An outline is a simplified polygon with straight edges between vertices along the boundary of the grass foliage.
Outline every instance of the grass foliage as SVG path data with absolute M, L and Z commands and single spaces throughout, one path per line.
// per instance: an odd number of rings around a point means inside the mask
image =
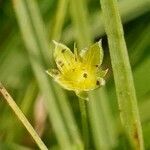
M 128 150 L 133 149 L 137 150 L 150 149 L 150 85 L 150 44 L 149 40 L 150 34 L 150 0 L 121 0 L 117 2 L 116 0 L 78 0 L 14 0 L 8 1 L 2 0 L 0 3 L 0 80 L 9 93 L 13 97 L 8 99 L 1 93 L 0 110 L 0 149 L 5 150 L 31 150 L 35 149 L 66 150 Z M 106 78 L 106 86 L 89 93 L 90 101 L 85 101 L 80 99 L 72 92 L 63 89 L 48 76 L 45 72 L 49 67 L 55 65 L 52 55 L 54 46 L 52 40 L 59 41 L 73 48 L 74 41 L 79 49 L 81 49 L 101 39 L 104 51 L 104 61 L 102 65 L 103 69 L 110 68 Z M 10 108 L 4 100 L 4 96 L 8 103 L 11 107 Z M 23 117 L 22 126 L 19 116 Z M 25 113 L 26 119 L 22 113 Z M 134 132 L 135 128 L 137 132 Z

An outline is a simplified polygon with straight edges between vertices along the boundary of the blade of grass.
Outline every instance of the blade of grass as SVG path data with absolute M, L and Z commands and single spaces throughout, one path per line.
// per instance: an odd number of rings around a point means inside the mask
M 59 86 L 55 85 L 54 87 L 57 94 L 59 91 L 59 94 L 58 101 L 62 111 L 62 115 L 64 116 L 64 120 L 65 120 L 67 126 L 70 133 L 70 135 L 74 142 L 75 143 L 77 144 L 78 149 L 83 149 L 83 145 L 82 144 L 80 135 L 78 130 L 77 125 L 74 119 L 73 114 L 70 108 L 71 108 L 70 103 L 69 105 L 67 97 L 63 90 Z M 65 17 L 68 4 L 68 0 L 59 0 L 58 4 L 57 9 L 56 15 L 54 19 L 55 20 L 54 25 L 54 29 L 53 27 L 52 32 L 51 39 L 53 39 L 59 41 L 59 40 L 61 36 L 62 28 L 64 23 L 64 19 Z
M 86 4 L 85 0 L 75 0 L 77 1 L 70 0 L 70 10 L 73 24 L 74 28 L 74 32 L 75 38 L 80 48 L 84 48 L 83 47 L 88 45 L 86 44 L 91 44 L 91 36 L 90 36 L 91 34 L 89 30 L 89 26 L 88 26 L 89 24 L 86 18 L 87 18 L 87 14 L 88 15 L 86 10 L 87 8 L 86 9 Z
M 115 122 L 113 117 L 111 114 L 111 110 L 108 102 L 109 100 L 108 96 L 107 95 L 107 91 L 105 87 L 101 87 L 101 88 L 91 92 L 89 95 L 91 100 L 90 99 L 89 106 L 89 111 L 90 121 L 93 133 L 94 143 L 95 141 L 95 146 L 97 150 L 102 149 L 110 149 L 114 148 L 117 144 L 117 134 L 118 134 L 115 127 L 114 126 L 114 122 Z
M 41 52 L 40 54 L 43 56 L 43 62 L 45 62 L 45 65 L 49 65 L 50 62 L 51 64 L 52 51 L 49 50 L 49 44 L 46 33 L 46 29 L 40 14 L 40 12 L 38 8 L 37 2 L 35 0 L 29 1 L 31 0 L 24 0 L 24 4 L 28 12 L 28 16 L 29 16 L 32 28 L 32 32 L 34 32 L 35 37 L 38 42 L 37 44 Z
M 140 59 L 140 58 L 143 54 L 145 52 L 144 49 L 150 45 L 149 43 L 150 31 L 150 23 L 148 24 L 147 25 L 140 34 L 136 40 L 137 41 L 133 44 L 132 45 L 129 49 L 132 51 L 131 56 L 130 54 L 131 64 L 134 66 Z
M 117 135 L 116 128 L 114 126 L 114 116 L 111 115 L 111 112 L 112 114 L 109 104 L 110 106 L 109 101 L 110 99 L 108 97 L 107 91 L 105 87 L 101 87 L 96 93 L 97 99 L 98 99 L 97 102 L 97 106 L 99 106 L 99 110 L 102 110 L 98 112 L 100 113 L 98 114 L 102 114 L 103 121 L 101 119 L 99 123 L 100 124 L 102 124 L 102 121 L 103 123 L 103 128 L 101 128 L 107 130 L 104 132 L 106 132 L 104 137 L 107 137 L 106 142 L 107 140 L 107 144 L 109 147 L 111 149 L 117 145 Z
M 82 149 L 81 139 L 79 133 L 71 108 L 69 104 L 66 96 L 63 89 L 59 87 L 55 82 L 53 86 L 56 94 L 55 95 L 56 97 L 61 110 L 61 112 L 69 133 L 69 135 L 72 139 L 73 143 L 78 146 Z M 58 7 L 55 19 L 56 20 L 53 29 L 51 29 L 52 33 L 52 39 L 59 40 L 59 39 L 61 35 L 61 30 L 63 26 L 64 20 L 65 15 L 66 15 L 65 9 L 68 5 L 68 0 L 60 0 L 58 4 Z M 37 35 L 37 37 L 44 36 L 42 31 L 41 30 L 42 26 L 37 26 L 37 24 L 41 24 L 42 23 L 42 19 L 39 16 L 38 8 L 37 4 L 33 1 L 27 0 L 27 5 L 29 9 L 29 12 L 31 16 L 31 20 L 34 28 Z M 44 56 L 45 54 L 45 60 L 48 54 L 49 56 L 49 51 L 47 39 L 46 38 L 40 39 L 39 37 L 38 41 L 41 46 L 41 52 L 43 55 Z M 47 45 L 46 47 L 43 47 L 43 43 L 41 42 L 44 40 Z M 50 45 L 50 48 L 52 48 L 52 45 Z M 52 65 L 52 60 L 50 60 L 50 61 Z M 64 8 L 65 10 L 63 10 Z M 47 47 L 47 51 L 46 49 Z M 58 93 L 60 94 L 57 94 Z
M 5 150 L 3 149 L 8 150 L 18 150 L 16 149 L 23 150 L 31 150 L 33 149 L 20 145 L 19 145 L 15 143 L 4 142 L 0 142 L 0 149 Z
M 149 0 L 122 0 L 118 2 L 119 6 L 120 13 L 123 23 L 125 23 L 135 19 L 136 18 L 150 11 L 149 6 L 150 8 L 150 5 Z M 89 18 L 88 18 L 90 22 L 90 31 L 92 38 L 94 38 L 98 36 L 102 36 L 105 33 L 103 21 L 102 17 L 101 12 L 96 10 L 94 13 L 93 12 Z M 64 41 L 68 42 L 69 41 L 73 41 L 74 39 L 74 34 L 72 34 L 72 27 L 69 26 L 65 31 L 64 29 L 63 37 Z
M 59 109 L 56 102 L 56 98 L 54 94 L 53 87 L 52 83 L 51 82 L 50 83 L 47 75 L 45 72 L 46 68 L 44 68 L 44 65 L 46 60 L 42 59 L 41 53 L 41 44 L 40 46 L 38 45 L 43 43 L 38 43 L 39 41 L 37 35 L 38 34 L 35 34 L 32 23 L 30 19 L 30 15 L 31 15 L 28 11 L 28 9 L 24 0 L 15 0 L 14 3 L 14 10 L 15 10 L 18 21 L 24 41 L 28 51 L 31 63 L 34 73 L 39 85 L 39 87 L 44 96 L 47 103 L 47 110 L 56 135 L 58 141 L 61 148 L 64 149 L 68 150 L 71 149 L 71 145 L 69 135 L 64 123 Z M 44 58 L 47 59 L 47 56 L 44 56 L 48 53 L 46 51 L 46 54 L 43 51 Z M 43 36 L 44 36 L 42 32 L 41 30 L 41 36 Z M 47 50 L 47 46 L 43 46 L 46 48 Z M 43 37 L 41 37 L 41 41 L 43 38 L 44 41 Z M 44 43 L 47 45 L 45 41 Z M 48 108 L 50 105 L 50 109 Z M 43 47 L 42 50 L 44 51 Z M 37 18 L 36 22 L 38 20 Z M 32 0 L 32 2 L 31 5 L 33 2 Z M 39 24 L 38 27 L 40 26 Z
M 111 60 L 114 74 L 116 89 L 118 100 L 121 120 L 127 134 L 134 148 L 138 150 L 138 149 L 142 150 L 144 149 L 143 142 L 141 125 L 139 115 L 137 104 L 136 96 L 134 86 L 131 70 L 131 69 L 128 57 L 126 45 L 125 40 L 123 34 L 123 29 L 116 0 L 100 0 L 101 4 L 103 15 L 105 26 L 106 31 L 108 38 Z
M 57 85 L 55 86 L 54 87 L 54 88 L 57 94 L 58 92 L 59 94 L 58 100 L 60 107 L 61 111 L 64 118 L 64 120 L 66 123 L 66 125 L 69 131 L 69 134 L 73 142 L 75 148 L 81 150 L 83 150 L 83 144 L 81 138 L 81 134 L 80 136 L 79 131 L 77 125 L 77 124 L 74 119 L 73 113 L 70 108 L 71 108 L 71 107 L 67 100 L 68 100 L 65 93 L 64 93 L 63 89 L 59 89 L 61 88 Z
M 8 104 L 14 112 L 18 118 L 22 123 L 28 131 L 41 150 L 48 150 L 48 149 L 38 135 L 35 131 L 32 126 L 27 119 L 20 109 L 17 105 L 13 99 L 1 83 L 0 84 L 0 91 L 3 96 Z
M 64 21 L 66 14 L 69 0 L 59 0 L 58 2 L 56 15 L 54 19 L 55 22 L 54 23 L 53 28 L 51 32 L 52 32 L 51 35 L 51 39 L 55 40 L 59 40 L 61 36 L 62 29 L 64 22 Z
M 23 98 L 22 99 L 21 103 L 20 108 L 24 114 L 24 115 L 28 116 L 32 109 L 32 108 L 34 101 L 35 100 L 38 93 L 38 88 L 35 80 L 32 79 L 32 80 L 28 86 L 27 87 Z M 18 126 L 17 130 L 13 130 L 13 133 L 12 133 L 14 138 L 11 140 L 16 141 L 17 141 L 17 142 L 21 140 L 22 140 L 22 136 L 21 138 L 22 134 L 23 128 L 21 128 Z M 13 123 L 16 124 L 16 123 L 17 122 Z
M 104 123 L 104 118 L 102 110 L 101 106 L 102 108 L 103 106 L 98 104 L 99 102 L 98 103 L 97 99 L 101 101 L 104 101 L 105 100 L 103 96 L 102 97 L 101 99 L 102 92 L 100 91 L 93 91 L 90 95 L 89 108 L 89 113 L 91 126 L 92 128 L 93 136 L 95 144 L 95 148 L 98 150 L 103 149 L 107 150 L 111 149 L 111 147 L 109 143 L 110 143 L 110 140 L 107 134 L 106 127 L 107 129 L 105 122 Z M 109 120 L 110 122 L 112 121 L 110 120 Z M 99 93 L 99 97 L 98 95 Z M 97 114 L 98 112 L 98 116 Z M 95 101 L 97 102 L 94 102 Z M 99 111 L 100 110 L 102 111 Z
M 140 112 L 141 120 L 144 124 L 144 122 L 149 122 L 150 120 L 149 105 L 150 107 L 150 94 L 144 98 L 146 99 L 140 103 L 140 108 L 139 106 Z
M 142 100 L 143 97 L 144 99 L 144 95 L 149 95 L 150 91 L 150 81 L 149 79 L 150 75 L 150 71 L 149 67 L 150 65 L 150 61 L 149 57 L 146 57 L 146 59 L 142 61 L 142 62 L 139 66 L 135 68 L 134 72 L 134 76 L 135 82 L 136 83 L 135 86 L 136 89 L 138 94 L 137 93 L 139 100 L 140 98 L 140 103 Z M 145 72 L 146 70 L 146 74 Z
M 38 89 L 36 81 L 35 81 L 33 78 L 28 86 L 25 94 L 22 101 L 21 106 L 20 106 L 24 114 L 27 115 L 28 114 L 33 103 L 37 95 L 38 91 Z

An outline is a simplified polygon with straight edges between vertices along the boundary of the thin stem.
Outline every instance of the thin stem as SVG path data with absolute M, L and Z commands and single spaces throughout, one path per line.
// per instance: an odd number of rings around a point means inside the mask
M 79 99 L 79 105 L 81 114 L 82 128 L 83 134 L 84 146 L 85 144 L 84 149 L 88 149 L 89 145 L 89 136 L 88 125 L 87 110 L 87 101 L 83 100 L 84 99 Z
M 8 104 L 11 108 L 22 123 L 28 131 L 41 150 L 48 150 L 48 149 L 40 138 L 36 132 L 33 128 L 32 126 L 27 119 L 20 109 L 17 105 L 13 99 L 1 83 L 0 84 L 0 91 L 3 96 Z
M 111 60 L 114 76 L 119 106 L 121 120 L 125 130 L 135 150 L 142 150 L 144 149 L 143 142 L 141 125 L 139 115 L 137 104 L 136 95 L 133 80 L 131 69 L 128 56 L 126 44 L 125 42 L 123 29 L 119 12 L 117 2 L 117 0 L 100 0 L 101 4 L 104 21 L 106 33 L 107 33 L 110 52 Z

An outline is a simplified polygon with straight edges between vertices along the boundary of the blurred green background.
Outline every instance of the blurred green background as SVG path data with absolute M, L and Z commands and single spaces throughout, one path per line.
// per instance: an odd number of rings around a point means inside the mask
M 106 78 L 106 84 L 105 88 L 100 89 L 98 94 L 91 98 L 87 108 L 88 132 L 87 149 L 92 150 L 96 149 L 109 150 L 117 150 L 130 149 L 130 143 L 123 131 L 120 124 L 119 112 L 110 60 L 107 39 L 105 34 L 99 0 L 22 0 L 0 0 L 0 80 L 10 93 L 18 105 L 27 117 L 42 139 L 49 149 L 59 150 L 60 149 L 82 149 L 83 141 L 85 135 L 82 134 L 83 129 L 81 124 L 82 120 L 80 115 L 79 100 L 73 92 L 68 92 L 52 81 L 45 72 L 49 67 L 53 65 L 52 51 L 53 47 L 52 40 L 60 41 L 73 49 L 73 42 L 77 43 L 78 48 L 83 48 L 88 46 L 91 42 L 95 42 L 102 38 L 102 43 L 104 51 L 104 57 L 103 68 L 109 68 L 109 72 Z M 118 3 L 124 29 L 127 46 L 134 79 L 143 132 L 144 141 L 146 150 L 150 150 L 150 0 L 119 0 Z M 1 96 L 0 99 L 0 149 L 5 150 L 23 150 L 38 149 L 35 143 L 14 114 L 5 102 Z

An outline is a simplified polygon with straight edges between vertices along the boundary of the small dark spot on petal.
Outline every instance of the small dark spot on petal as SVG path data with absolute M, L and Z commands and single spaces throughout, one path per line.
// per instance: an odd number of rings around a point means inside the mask
M 57 63 L 60 64 L 63 62 L 59 60 Z
M 84 73 L 83 76 L 85 78 L 87 78 L 87 73 Z
M 61 66 L 59 67 L 63 67 L 64 65 L 64 63 L 63 62 L 59 60 L 57 63 Z
M 63 54 L 66 50 L 67 49 L 62 49 L 61 53 L 62 52 Z
M 94 65 L 98 68 L 100 66 L 98 65 Z
M 75 68 L 73 68 L 72 71 L 75 71 Z
M 65 65 L 63 63 L 59 65 L 62 67 Z
M 59 73 L 59 71 L 58 70 L 54 70 L 51 72 L 55 75 L 58 75 Z
M 100 85 L 100 83 L 97 79 L 96 84 L 96 85 Z

